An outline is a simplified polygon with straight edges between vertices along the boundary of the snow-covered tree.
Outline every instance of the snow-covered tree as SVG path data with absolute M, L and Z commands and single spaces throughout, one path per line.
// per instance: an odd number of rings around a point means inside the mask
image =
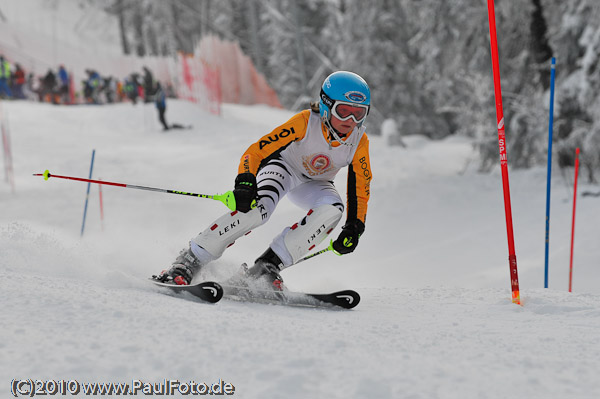
M 343 0 L 167 0 L 159 2 L 150 0 L 113 0 L 112 4 L 98 2 L 123 21 L 123 50 L 143 54 L 172 54 L 176 51 L 191 52 L 202 35 L 211 34 L 238 42 L 243 50 L 250 55 L 287 108 L 306 108 L 308 98 L 315 99 L 324 78 L 336 69 L 352 70 L 363 76 L 372 88 L 373 111 L 369 118 L 369 130 L 375 134 L 384 118 L 393 118 L 401 134 L 423 134 L 435 139 L 454 134 L 475 138 L 483 171 L 498 165 L 498 153 L 494 93 L 490 53 L 487 1 L 481 0 L 374 0 L 366 2 Z M 507 130 L 509 163 L 515 167 L 527 167 L 545 162 L 547 149 L 548 97 L 551 57 L 557 57 L 555 125 L 556 152 L 561 164 L 571 164 L 575 146 L 581 146 L 583 160 L 591 172 L 600 168 L 600 2 L 596 0 L 495 0 L 495 4 L 505 119 Z

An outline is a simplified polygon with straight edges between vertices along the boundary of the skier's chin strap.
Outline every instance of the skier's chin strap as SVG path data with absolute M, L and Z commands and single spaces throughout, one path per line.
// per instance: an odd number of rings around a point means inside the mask
M 326 127 L 328 131 L 329 135 L 329 138 L 333 138 L 336 141 L 341 145 L 350 146 L 350 147 L 354 146 L 354 144 L 347 142 L 343 141 L 336 130 L 333 128 L 329 120 L 325 114 L 321 119 L 323 123 Z M 332 144 L 331 140 L 327 140 L 329 141 L 329 146 L 330 150 L 332 148 Z

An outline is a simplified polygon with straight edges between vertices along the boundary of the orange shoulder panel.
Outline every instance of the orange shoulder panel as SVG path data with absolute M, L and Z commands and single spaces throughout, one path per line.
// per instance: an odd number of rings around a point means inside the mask
M 256 175 L 262 161 L 268 157 L 281 150 L 294 141 L 304 139 L 311 111 L 307 109 L 295 115 L 286 122 L 276 128 L 270 133 L 264 136 L 250 146 L 245 152 L 241 158 L 238 169 L 238 173 L 250 172 Z

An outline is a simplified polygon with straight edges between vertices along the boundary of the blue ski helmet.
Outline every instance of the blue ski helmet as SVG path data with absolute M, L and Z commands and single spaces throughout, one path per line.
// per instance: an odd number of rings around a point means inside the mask
M 320 102 L 319 106 L 321 119 L 327 124 L 330 122 L 333 108 L 336 102 L 341 102 L 366 106 L 370 110 L 370 90 L 368 85 L 364 79 L 357 74 L 347 71 L 338 71 L 331 74 L 325 79 L 320 92 Z M 357 125 L 361 126 L 364 120 Z

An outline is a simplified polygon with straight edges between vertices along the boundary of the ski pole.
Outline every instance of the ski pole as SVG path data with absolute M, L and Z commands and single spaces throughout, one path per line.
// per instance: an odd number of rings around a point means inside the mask
M 334 250 L 333 245 L 333 240 L 330 240 L 330 243 L 328 247 L 309 255 L 302 258 L 295 263 L 296 264 L 297 264 L 329 251 L 333 251 L 335 254 L 340 255 Z
M 100 184 L 101 185 L 108 185 L 120 187 L 151 191 L 174 194 L 211 199 L 219 201 L 226 205 L 231 210 L 236 210 L 236 204 L 235 197 L 232 191 L 229 191 L 223 194 L 212 195 L 202 194 L 165 189 L 142 186 L 104 181 L 81 178 L 69 176 L 64 176 L 52 174 L 47 170 L 43 173 L 35 174 L 32 176 L 43 176 L 44 180 L 48 180 L 50 177 L 64 179 Z

